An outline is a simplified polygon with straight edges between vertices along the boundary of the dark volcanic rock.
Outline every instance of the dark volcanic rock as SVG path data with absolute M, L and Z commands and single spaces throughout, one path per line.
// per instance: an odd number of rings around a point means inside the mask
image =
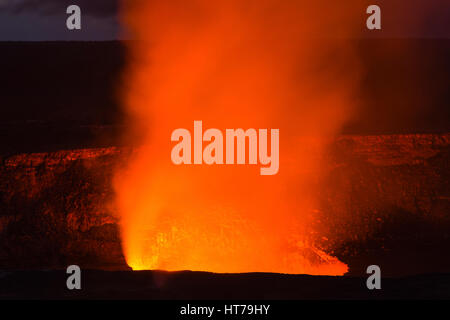
M 317 244 L 327 252 L 336 256 L 350 265 L 350 274 L 363 274 L 368 264 L 379 264 L 386 275 L 400 275 L 425 272 L 450 272 L 450 262 L 447 254 L 450 243 L 450 189 L 449 182 L 450 134 L 416 135 L 343 136 L 336 140 L 327 155 L 330 166 L 325 168 L 315 229 L 320 231 Z M 85 268 L 122 269 L 127 268 L 122 254 L 117 219 L 114 211 L 111 181 L 115 167 L 125 161 L 131 149 L 113 147 L 5 156 L 0 159 L 0 269 L 63 268 L 70 264 L 78 264 Z
M 0 272 L 0 298 L 5 299 L 56 299 L 60 300 L 73 299 L 124 299 L 189 300 L 193 299 L 212 300 L 222 299 L 231 300 L 239 299 L 256 300 L 287 300 L 366 299 L 450 299 L 450 274 L 423 275 L 398 278 L 382 278 L 382 290 L 368 290 L 366 286 L 366 278 L 293 275 L 266 273 L 219 274 L 202 272 L 120 271 L 82 270 L 81 290 L 67 290 L 65 285 L 67 276 L 64 270 L 54 271 Z M 149 306 L 147 301 L 145 305 L 147 311 Z
M 338 140 L 329 156 L 335 165 L 327 171 L 322 187 L 321 200 L 321 222 L 317 228 L 321 231 L 321 235 L 328 239 L 323 245 L 349 264 L 351 273 L 362 274 L 370 263 L 382 265 L 384 274 L 399 275 L 438 271 L 442 272 L 450 270 L 450 258 L 448 254 L 450 239 L 450 134 L 429 135 L 400 135 L 354 136 L 344 137 Z
M 102 148 L 55 152 L 51 153 L 23 154 L 2 158 L 0 186 L 0 268 L 58 268 L 73 263 L 85 266 L 100 266 L 104 268 L 122 268 L 126 267 L 121 250 L 117 221 L 111 204 L 113 193 L 111 182 L 114 167 L 127 151 L 123 149 L 111 148 Z

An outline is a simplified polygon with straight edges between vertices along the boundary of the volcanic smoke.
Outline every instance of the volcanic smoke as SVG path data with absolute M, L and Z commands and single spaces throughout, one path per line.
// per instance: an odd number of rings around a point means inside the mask
M 126 166 L 115 177 L 116 203 L 121 220 L 121 233 L 125 258 L 133 269 L 193 270 L 219 272 L 268 272 L 342 275 L 348 270 L 346 265 L 317 247 L 313 242 L 321 232 L 312 228 L 318 208 L 316 180 L 320 179 L 324 163 L 321 155 L 355 109 L 354 96 L 358 88 L 359 64 L 349 39 L 362 28 L 364 16 L 349 4 L 335 1 L 317 1 L 235 0 L 219 1 L 197 0 L 136 0 L 123 2 L 123 22 L 134 40 L 128 42 L 128 66 L 125 71 L 122 98 L 134 128 L 127 137 L 140 144 Z M 275 175 L 260 175 L 258 166 L 246 164 L 220 165 L 175 165 L 171 160 L 171 133 L 178 128 L 192 128 L 193 121 L 202 121 L 203 129 L 216 128 L 225 132 L 226 128 L 279 129 L 279 172 Z

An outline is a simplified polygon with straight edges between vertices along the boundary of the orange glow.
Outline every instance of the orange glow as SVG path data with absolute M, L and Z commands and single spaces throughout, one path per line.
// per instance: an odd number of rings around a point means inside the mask
M 129 139 L 141 139 L 141 144 L 125 168 L 116 174 L 115 185 L 125 259 L 133 269 L 195 270 L 218 272 L 268 272 L 342 275 L 348 270 L 346 265 L 313 245 L 319 231 L 311 228 L 317 206 L 315 182 L 319 179 L 323 163 L 320 156 L 352 112 L 354 104 L 352 99 L 358 80 L 358 63 L 347 40 L 359 26 L 361 13 L 340 2 L 323 1 L 233 0 L 222 1 L 200 0 L 125 1 L 123 19 L 134 40 L 128 43 L 129 61 L 124 80 L 123 102 L 135 125 Z M 171 161 L 171 132 L 178 128 L 192 129 L 193 120 L 202 120 L 204 128 L 280 129 L 280 169 L 277 175 L 261 176 L 256 165 L 174 165 Z

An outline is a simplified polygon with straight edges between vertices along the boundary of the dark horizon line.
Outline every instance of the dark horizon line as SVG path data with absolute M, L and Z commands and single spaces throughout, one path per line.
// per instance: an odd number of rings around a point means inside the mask
M 80 43 L 85 43 L 90 42 L 88 43 L 105 42 L 120 42 L 137 41 L 139 40 L 127 39 L 112 39 L 90 40 L 66 40 L 62 39 L 60 40 L 0 40 L 0 43 L 49 43 L 62 42 L 69 43 L 67 42 Z M 450 41 L 450 38 L 446 37 L 357 37 L 347 38 L 349 40 L 431 40 L 429 41 L 438 40 L 443 40 Z

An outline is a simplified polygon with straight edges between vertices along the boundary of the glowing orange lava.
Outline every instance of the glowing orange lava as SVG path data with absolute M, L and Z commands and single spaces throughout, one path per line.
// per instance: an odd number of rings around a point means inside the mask
M 319 1 L 232 0 L 222 1 L 199 0 L 189 1 L 171 1 L 165 0 L 143 1 L 135 0 L 124 3 L 124 20 L 134 40 L 129 42 L 129 62 L 124 81 L 123 101 L 134 125 L 134 131 L 129 138 L 143 141 L 125 168 L 116 174 L 115 185 L 124 253 L 128 264 L 134 269 L 195 270 L 218 272 L 269 272 L 341 275 L 347 271 L 347 265 L 314 246 L 314 239 L 320 230 L 312 230 L 311 226 L 317 206 L 315 181 L 320 177 L 323 161 L 320 155 L 351 113 L 354 103 L 351 99 L 358 81 L 358 66 L 352 48 L 344 37 L 349 37 L 357 22 L 349 5 Z M 280 128 L 280 171 L 274 176 L 261 176 L 257 165 L 174 165 L 171 161 L 171 132 L 178 128 L 191 128 L 194 120 L 202 120 L 205 128 L 255 128 Z

